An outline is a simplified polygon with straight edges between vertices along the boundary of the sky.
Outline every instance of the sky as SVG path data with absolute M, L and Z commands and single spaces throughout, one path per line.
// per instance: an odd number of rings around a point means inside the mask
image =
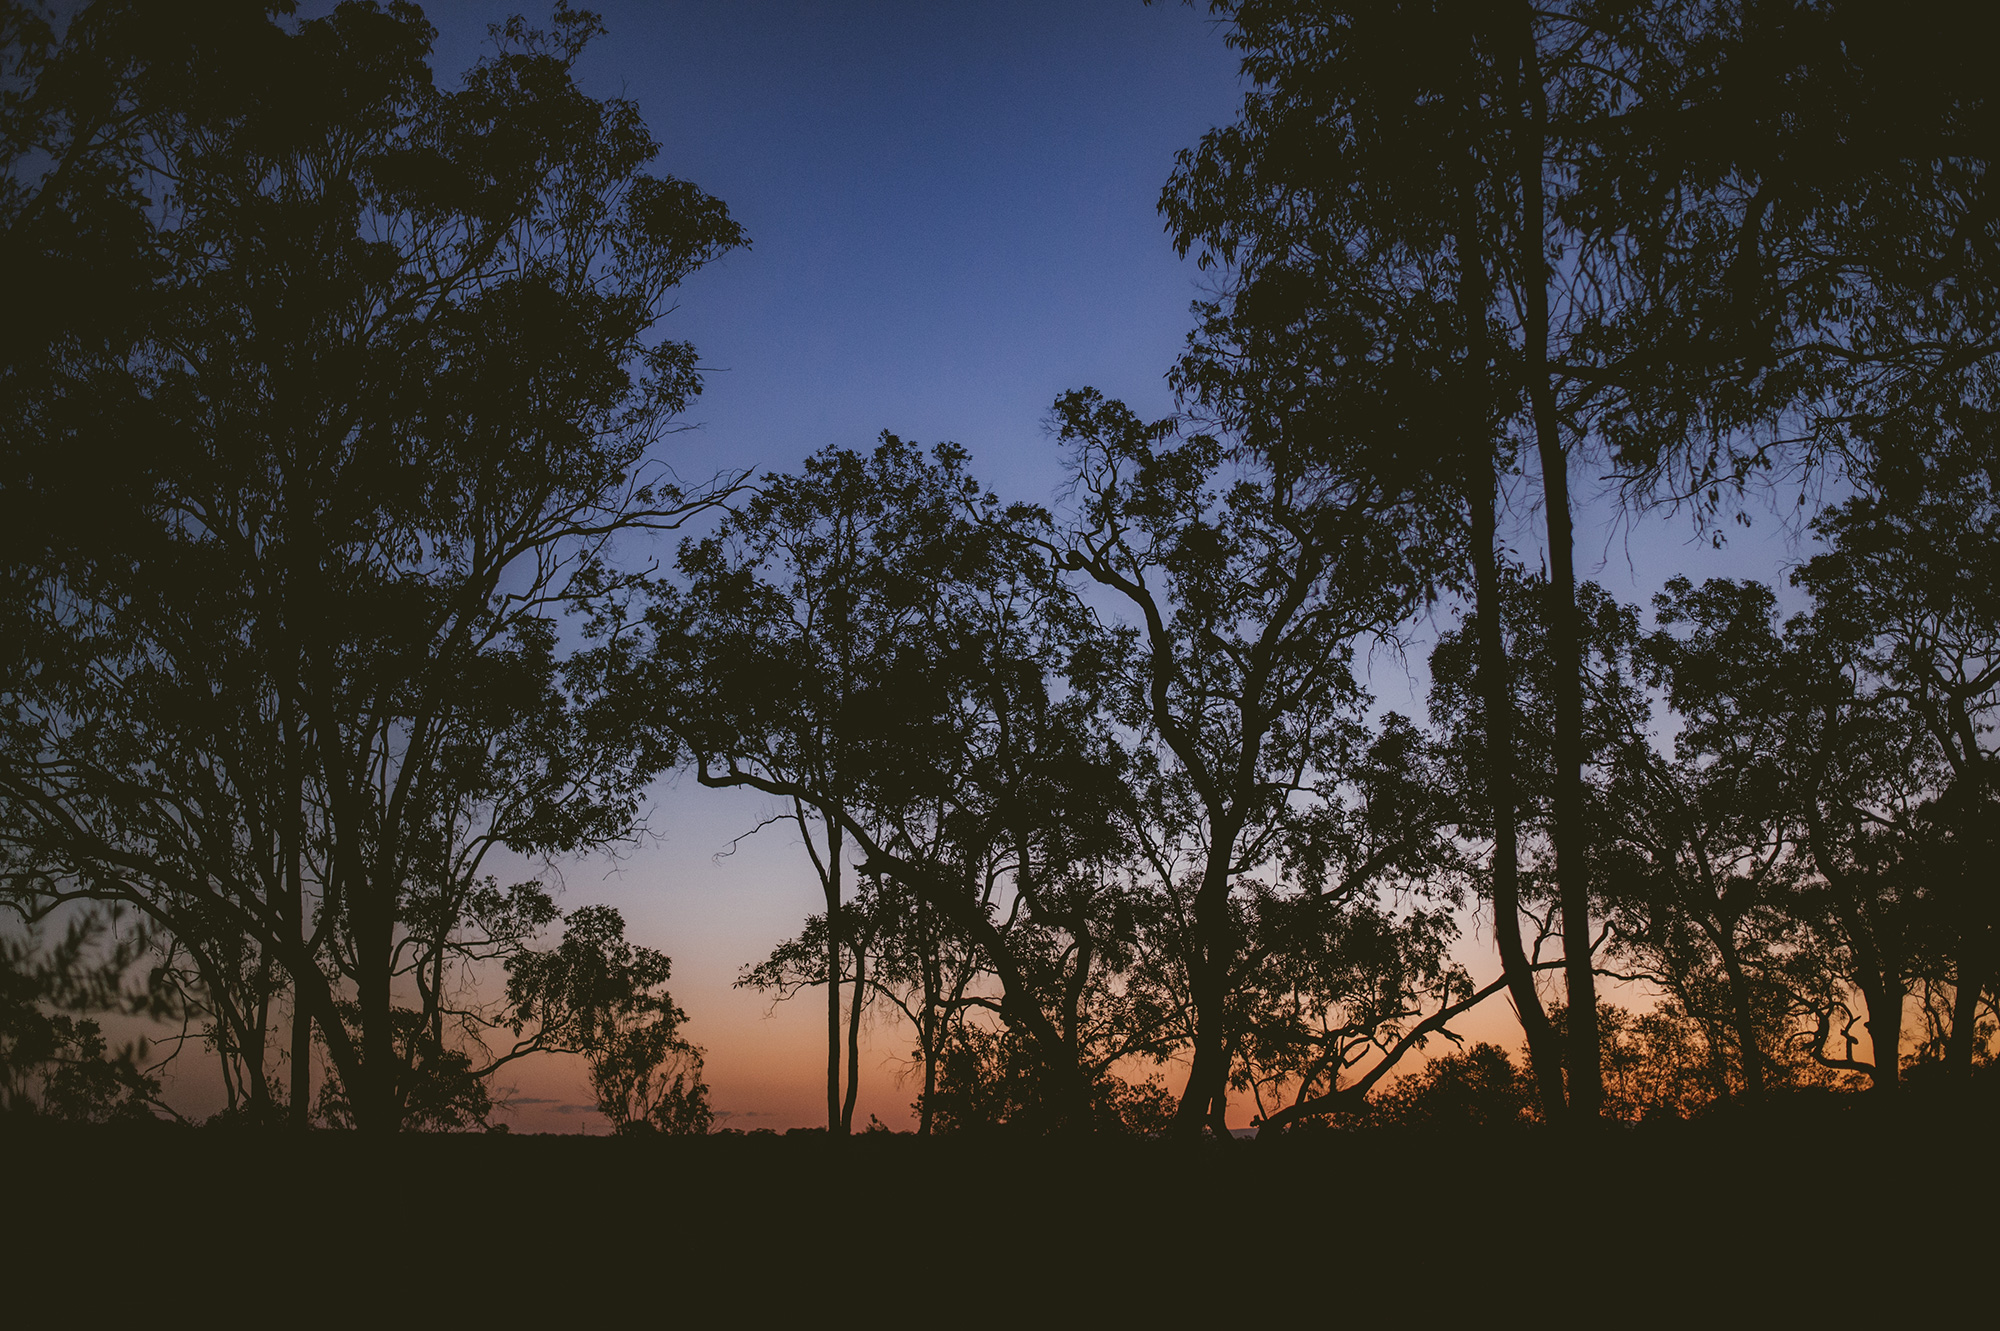
M 753 242 L 692 276 L 661 333 L 695 343 L 708 370 L 706 391 L 664 455 L 688 479 L 730 469 L 788 469 L 825 446 L 867 447 L 883 429 L 926 444 L 952 439 L 972 450 L 976 474 L 1006 499 L 1050 500 L 1061 476 L 1044 420 L 1060 392 L 1092 385 L 1154 417 L 1174 409 L 1163 375 L 1181 346 L 1202 275 L 1172 252 L 1155 205 L 1178 152 L 1233 116 L 1242 96 L 1234 58 L 1205 14 L 1181 5 L 1122 0 L 967 4 L 672 1 L 597 5 L 609 29 L 578 69 L 585 91 L 635 100 L 663 148 L 654 170 L 689 180 L 725 202 Z M 816 993 L 779 1005 L 731 983 L 821 906 L 797 833 L 778 826 L 722 852 L 773 810 L 758 796 L 700 790 L 689 779 L 654 791 L 649 840 L 612 865 L 601 856 L 562 865 L 564 908 L 607 901 L 625 914 L 629 936 L 674 957 L 673 992 L 708 1055 L 707 1077 L 726 1126 L 783 1128 L 824 1123 L 824 1003 Z M 517 1063 L 501 1083 L 516 1087 L 512 1123 L 527 1130 L 600 1130 L 578 1063 L 551 1059 Z M 869 1032 L 856 1117 L 906 1127 L 919 1082 L 897 1079 L 915 1041 L 886 1022 Z M 440 81 L 478 56 L 488 25 L 520 5 L 432 5 Z
M 867 447 L 883 429 L 926 444 L 953 439 L 971 450 L 976 474 L 1005 499 L 1050 500 L 1061 476 L 1044 422 L 1058 393 L 1092 385 L 1152 418 L 1174 409 L 1163 375 L 1181 347 L 1204 276 L 1173 253 L 1155 206 L 1177 152 L 1233 118 L 1243 92 L 1233 55 L 1203 11 L 1136 0 L 1032 0 L 976 4 L 746 0 L 660 0 L 598 5 L 609 29 L 578 70 L 585 91 L 635 100 L 664 148 L 655 170 L 687 179 L 726 202 L 753 242 L 692 276 L 661 332 L 699 347 L 708 388 L 665 453 L 683 476 L 789 467 L 824 446 Z M 674 997 L 688 1012 L 723 1126 L 783 1128 L 824 1123 L 824 1001 L 813 995 L 780 1005 L 731 983 L 819 908 L 819 891 L 796 835 L 778 826 L 731 845 L 773 811 L 759 796 L 701 790 L 687 780 L 654 790 L 647 840 L 621 854 L 560 865 L 564 908 L 609 902 L 624 914 L 630 938 L 674 957 Z M 1581 513 L 1578 568 L 1628 599 L 1644 599 L 1672 574 L 1778 577 L 1796 550 L 1768 516 L 1716 552 L 1679 517 L 1618 522 L 1600 501 Z M 514 1064 L 498 1086 L 513 1097 L 501 1120 L 535 1131 L 603 1131 L 576 1060 L 543 1059 Z M 869 1030 L 856 1121 L 910 1125 L 909 1034 L 886 1023 Z M 433 4 L 439 81 L 448 83 L 481 52 L 487 26 L 519 5 Z M 1377 663 L 1371 682 L 1383 704 L 1421 711 L 1421 656 Z M 1520 1043 L 1511 1013 L 1495 1001 L 1465 1027 L 1474 1037 Z M 1461 952 L 1479 978 L 1495 973 L 1490 937 L 1473 922 Z M 1523 512 L 1520 544 L 1532 549 L 1532 514 Z

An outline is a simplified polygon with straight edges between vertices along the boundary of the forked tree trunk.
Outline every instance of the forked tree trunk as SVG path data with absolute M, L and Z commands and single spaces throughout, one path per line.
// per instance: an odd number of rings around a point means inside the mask
M 1225 1027 L 1227 963 L 1222 954 L 1228 934 L 1228 861 L 1241 829 L 1240 820 L 1226 819 L 1211 827 L 1209 861 L 1195 899 L 1189 985 L 1195 1017 L 1194 1052 L 1190 1075 L 1177 1108 L 1172 1131 L 1177 1136 L 1194 1138 L 1220 1121 L 1227 1088 L 1229 1057 Z

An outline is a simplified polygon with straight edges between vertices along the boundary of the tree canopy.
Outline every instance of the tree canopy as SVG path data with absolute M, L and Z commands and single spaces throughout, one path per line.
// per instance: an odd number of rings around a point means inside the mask
M 741 987 L 825 998 L 827 1132 L 854 1133 L 867 1023 L 908 1042 L 918 1132 L 1210 1136 L 1402 1129 L 1590 1139 L 1598 1125 L 1783 1113 L 1804 1103 L 1984 1104 L 2000 1029 L 2000 912 L 1992 881 L 2000 670 L 1990 77 L 1957 18 L 1826 0 L 1583 0 L 1539 6 L 1219 0 L 1207 8 L 1243 64 L 1242 113 L 1183 151 L 1159 201 L 1171 244 L 1209 274 L 1158 420 L 1090 387 L 1056 397 L 1046 427 L 1064 485 L 1045 503 L 996 494 L 961 444 L 835 440 L 800 461 L 687 480 L 671 464 L 703 373 L 669 317 L 688 277 L 749 240 L 723 203 L 680 178 L 637 105 L 581 81 L 601 19 L 559 1 L 545 24 L 509 19 L 456 84 L 435 77 L 432 25 L 414 4 L 156 6 L 101 0 L 62 14 L 0 4 L 0 255 L 17 297 L 0 332 L 0 855 L 0 1113 L 105 1122 L 177 1117 L 160 1070 L 192 1040 L 214 1057 L 231 1123 L 389 1132 L 493 1127 L 500 1070 L 535 1054 L 575 1058 L 598 1114 L 621 1134 L 707 1135 L 722 1121 L 671 962 L 604 903 L 562 908 L 555 857 L 612 853 L 642 836 L 648 792 L 678 775 L 759 801 L 749 827 L 799 837 L 818 897 L 796 934 L 741 962 Z M 1677 513 L 1712 542 L 1780 491 L 1805 551 L 1784 585 L 1663 570 L 1640 605 L 1578 573 L 1578 531 L 1596 502 L 1634 522 Z M 1468 1034 L 1506 995 L 1522 1048 Z M 1382 704 L 1393 674 L 1424 675 L 1416 706 Z

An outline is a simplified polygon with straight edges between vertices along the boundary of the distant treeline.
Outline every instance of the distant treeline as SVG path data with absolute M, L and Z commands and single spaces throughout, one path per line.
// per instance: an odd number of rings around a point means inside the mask
M 629 842 L 661 775 L 754 791 L 801 835 L 826 906 L 738 983 L 826 1000 L 828 1126 L 852 1131 L 863 1013 L 891 1014 L 912 1041 L 919 1129 L 1225 1133 L 1228 1097 L 1253 1100 L 1264 1133 L 1363 1123 L 1551 1124 L 1567 1129 L 1845 1092 L 1945 1106 L 1995 1083 L 2000 663 L 2000 204 L 1988 179 L 2000 130 L 1990 51 L 1956 8 L 1797 0 L 1578 0 L 1550 5 L 1214 3 L 1249 86 L 1240 117 L 1183 153 L 1160 201 L 1172 242 L 1216 277 L 1170 379 L 1181 410 L 1154 422 L 1087 388 L 1063 395 L 1050 419 L 1071 482 L 1052 509 L 996 498 L 956 445 L 824 449 L 793 472 L 682 479 L 661 446 L 702 388 L 695 350 L 658 330 L 689 273 L 749 240 L 717 199 L 648 167 L 661 151 L 633 103 L 582 92 L 572 71 L 600 22 L 560 2 L 546 27 L 512 20 L 454 92 L 433 83 L 430 28 L 414 5 L 347 4 L 307 22 L 266 3 L 88 3 L 62 15 L 0 2 L 0 267 L 10 282 L 0 383 L 0 905 L 0 1110 L 96 1120 L 161 1116 L 160 1051 L 218 1059 L 232 1121 L 394 1130 L 485 1125 L 495 1071 L 539 1051 L 583 1054 L 600 1108 L 621 1131 L 708 1132 L 715 1118 L 663 953 L 633 944 L 609 907 L 562 912 L 533 864 Z M 1788 617 L 1770 585 L 1675 578 L 1644 608 L 1576 578 L 1571 482 L 1607 476 L 1631 514 L 1668 510 L 1712 538 L 1776 495 L 1812 542 Z M 1364 685 L 1365 663 L 1428 651 L 1427 717 L 1382 713 Z M 1525 1052 L 1461 1045 L 1452 1023 L 1495 999 L 1519 1013 Z M 168 1022 L 178 1041 L 110 1050 L 103 1012 Z M 1499 977 L 1482 984 L 1456 959 L 1469 920 L 1496 940 Z M 1606 979 L 1640 981 L 1638 1011 L 1601 999 Z M 644 553 L 661 531 L 684 532 L 667 568 Z

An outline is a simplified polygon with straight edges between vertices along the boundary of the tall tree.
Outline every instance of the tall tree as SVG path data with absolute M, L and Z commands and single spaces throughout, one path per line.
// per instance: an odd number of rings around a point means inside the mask
M 1815 596 L 1819 617 L 1860 648 L 1881 696 L 1920 720 L 1945 768 L 1924 812 L 1929 835 L 1927 888 L 1939 901 L 1954 993 L 1943 1059 L 1954 1077 L 1965 1079 L 1985 1041 L 1979 1033 L 1981 997 L 2000 979 L 2000 896 L 1993 879 L 1995 813 L 2000 810 L 2000 760 L 1992 741 L 1994 715 L 2000 708 L 2000 603 L 1995 600 L 1996 553 L 2000 546 L 1988 409 L 1964 403 L 1935 424 L 1957 427 L 1942 437 L 1905 438 L 1909 423 L 1891 421 L 1878 428 L 1896 435 L 1871 441 L 1880 459 L 1869 468 L 1871 484 L 1816 523 L 1829 548 L 1805 564 L 1799 579 Z
M 1348 768 L 1364 694 L 1351 669 L 1357 646 L 1389 638 L 1429 588 L 1423 552 L 1400 546 L 1393 520 L 1398 496 L 1318 470 L 1281 471 L 1248 457 L 1235 461 L 1212 435 L 1175 438 L 1174 422 L 1144 423 L 1122 404 L 1083 389 L 1057 402 L 1060 436 L 1074 451 L 1076 510 L 1062 516 L 1053 545 L 1061 561 L 1120 599 L 1135 622 L 1125 675 L 1110 699 L 1114 716 L 1155 753 L 1169 825 L 1183 817 L 1187 825 L 1139 831 L 1163 887 L 1189 874 L 1184 946 L 1178 949 L 1192 1013 L 1193 1062 L 1177 1116 L 1178 1132 L 1227 1131 L 1224 1113 L 1236 1038 L 1227 1015 L 1246 949 L 1235 899 L 1243 878 L 1280 857 L 1289 834 L 1300 831 L 1296 797 Z
M 1575 607 L 1570 461 L 1587 432 L 1586 395 L 1566 370 L 1610 294 L 1584 272 L 1594 239 L 1563 228 L 1560 193 L 1580 144 L 1601 133 L 1628 62 L 1620 44 L 1627 25 L 1589 5 L 1500 10 L 1439 3 L 1368 5 L 1255 0 L 1215 4 L 1254 84 L 1239 120 L 1185 155 L 1161 202 L 1177 244 L 1233 271 L 1228 299 L 1210 306 L 1182 377 L 1201 402 L 1252 424 L 1245 437 L 1272 456 L 1301 454 L 1438 497 L 1469 516 L 1473 590 L 1489 643 L 1486 679 L 1497 702 L 1506 696 L 1494 551 L 1496 488 L 1525 441 L 1538 467 L 1549 578 L 1548 649 L 1557 664 L 1553 722 L 1558 761 L 1554 829 L 1570 1009 L 1566 1087 L 1514 923 L 1514 840 L 1507 735 L 1496 728 L 1490 793 L 1497 803 L 1494 881 L 1502 957 L 1551 1111 L 1566 1097 L 1582 1121 L 1596 1115 L 1598 1066 L 1584 818 L 1581 662 Z M 1508 720 L 1498 704 L 1487 710 L 1495 728 Z
M 27 553 L 31 660 L 9 676 L 8 830 L 37 874 L 10 880 L 44 906 L 69 897 L 129 901 L 197 954 L 252 951 L 283 972 L 293 997 L 293 1111 L 301 1112 L 305 1047 L 316 1029 L 359 1124 L 393 1131 L 426 1058 L 441 1054 L 466 964 L 521 948 L 553 913 L 539 882 L 503 887 L 486 870 L 491 854 L 593 844 L 624 831 L 637 799 L 621 736 L 581 706 L 591 681 L 566 668 L 555 621 L 620 589 L 607 552 L 617 534 L 672 525 L 707 499 L 663 480 L 652 448 L 700 387 L 691 347 L 650 338 L 674 285 L 742 237 L 722 206 L 685 183 L 644 173 L 658 149 L 632 103 L 588 97 L 571 75 L 598 22 L 559 4 L 548 32 L 511 20 L 456 92 L 432 86 L 429 27 L 415 7 L 347 5 L 297 24 L 253 7 L 214 13 L 172 80 L 131 77 L 156 29 L 143 8 L 107 3 L 81 10 L 35 58 L 25 104 L 52 167 L 37 192 L 10 194 L 9 241 L 55 246 L 46 218 L 87 178 L 145 266 L 112 336 L 45 329 L 30 375 L 10 382 L 10 434 L 42 458 L 147 440 L 152 454 L 128 502 L 134 522 L 105 550 L 84 530 L 59 531 Z M 417 990 L 413 1017 L 398 1012 L 397 985 Z
M 662 586 L 647 617 L 652 641 L 629 666 L 637 715 L 682 746 L 703 785 L 757 789 L 824 829 L 817 855 L 826 894 L 825 978 L 843 976 L 840 876 L 850 846 L 864 874 L 894 881 L 976 944 L 1001 987 L 1000 1017 L 1024 1032 L 1079 1121 L 1088 1117 L 1089 1088 L 1072 1020 L 1074 987 L 1093 965 L 1085 914 L 1067 910 L 1058 890 L 1070 865 L 1090 857 L 1110 820 L 1088 813 L 1105 802 L 1104 762 L 1086 701 L 1057 691 L 1084 624 L 1047 565 L 1016 535 L 1017 524 L 966 474 L 964 451 L 946 444 L 929 455 L 887 433 L 870 455 L 832 448 L 808 460 L 801 476 L 770 475 L 712 538 L 684 545 L 679 560 L 684 586 Z M 1040 975 L 1021 939 L 1054 928 L 1080 942 L 1061 978 Z M 839 984 L 828 984 L 828 1125 L 841 1124 Z

